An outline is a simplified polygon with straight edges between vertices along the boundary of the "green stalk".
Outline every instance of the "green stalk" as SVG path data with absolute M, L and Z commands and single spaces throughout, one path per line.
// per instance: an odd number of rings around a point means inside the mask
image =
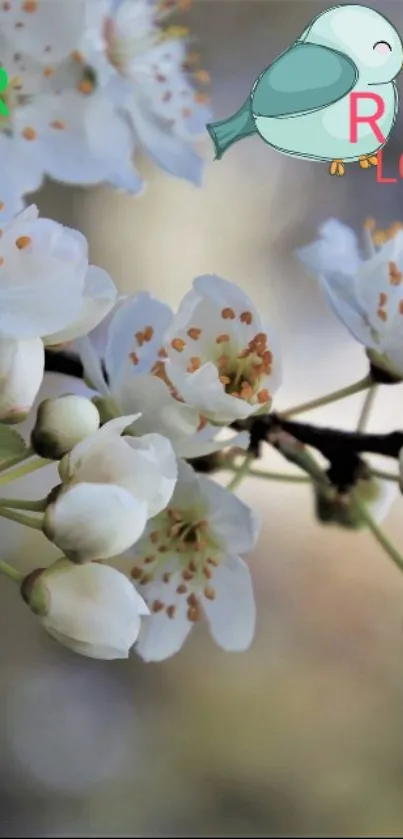
M 4 507 L 0 507 L 0 517 L 12 520 L 24 526 L 39 530 L 42 530 L 42 516 L 40 519 L 36 519 L 30 516 L 25 515 L 14 510 L 8 509 Z
M 388 555 L 399 569 L 403 572 L 403 557 L 397 550 L 386 535 L 381 527 L 375 521 L 370 513 L 366 504 L 361 502 L 356 501 L 355 503 L 356 507 L 359 512 L 361 517 L 365 522 L 378 543 Z
M 48 460 L 41 458 L 37 458 L 29 463 L 23 463 L 16 468 L 2 474 L 0 474 L 0 486 L 18 479 L 28 474 L 38 470 L 54 462 L 53 460 Z
M 363 379 L 351 385 L 333 392 L 317 399 L 303 403 L 282 412 L 278 412 L 279 419 L 285 419 L 298 414 L 310 411 L 316 408 L 338 401 L 367 389 L 373 384 L 372 378 L 368 375 Z
M 1 573 L 7 576 L 11 579 L 20 584 L 25 576 L 23 575 L 10 565 L 5 562 L 0 560 L 0 573 Z

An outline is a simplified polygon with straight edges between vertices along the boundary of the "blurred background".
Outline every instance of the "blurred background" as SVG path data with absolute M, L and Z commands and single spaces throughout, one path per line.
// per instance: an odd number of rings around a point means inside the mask
M 239 495 L 263 515 L 261 539 L 250 560 L 258 604 L 257 634 L 251 650 L 243 654 L 225 654 L 215 647 L 205 626 L 198 626 L 179 655 L 161 665 L 144 664 L 134 656 L 129 662 L 99 662 L 79 658 L 45 636 L 6 578 L 0 579 L 0 835 L 36 837 L 307 836 L 403 836 L 403 578 L 368 533 L 352 533 L 316 523 L 310 487 L 246 480 Z M 80 230 L 88 237 L 92 262 L 108 270 L 121 290 L 129 294 L 145 288 L 175 306 L 198 274 L 214 272 L 243 286 L 278 330 L 284 361 L 284 382 L 274 405 L 279 410 L 355 381 L 366 373 L 365 354 L 328 310 L 313 280 L 304 274 L 293 255 L 294 248 L 314 239 L 318 224 L 333 215 L 359 230 L 368 215 L 383 228 L 403 219 L 403 183 L 377 184 L 375 170 L 348 169 L 344 178 L 329 178 L 327 166 L 285 158 L 254 137 L 233 147 L 221 162 L 213 162 L 210 142 L 204 144 L 207 166 L 202 191 L 171 178 L 142 160 L 141 167 L 148 180 L 148 191 L 138 200 L 104 188 L 74 189 L 50 184 L 34 198 L 43 214 Z M 257 75 L 288 46 L 327 3 L 279 0 L 195 0 L 187 17 L 212 80 L 212 103 L 215 119 L 227 117 L 243 103 Z M 49 563 L 56 554 L 44 538 L 8 522 L 1 522 L 2 557 L 24 570 Z M 380 432 L 402 427 L 403 388 L 382 387 L 377 396 L 369 427 Z M 352 429 L 357 422 L 363 395 L 311 413 L 309 421 Z M 53 467 L 13 485 L 11 494 L 40 498 L 55 480 Z M 384 154 L 386 175 L 395 177 L 403 144 L 401 119 Z M 402 500 L 398 497 L 385 523 L 390 538 L 403 550 Z M 48 375 L 40 396 L 80 390 L 80 384 L 58 375 Z M 403 4 L 378 0 L 375 5 L 403 32 Z M 265 468 L 288 469 L 276 454 L 267 452 Z

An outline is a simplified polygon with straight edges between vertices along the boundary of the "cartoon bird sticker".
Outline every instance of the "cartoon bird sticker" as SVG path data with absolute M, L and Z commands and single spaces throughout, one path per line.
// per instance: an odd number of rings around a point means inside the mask
M 216 159 L 220 159 L 233 144 L 256 133 L 269 145 L 284 154 L 313 161 L 328 161 L 330 175 L 344 175 L 346 163 L 358 162 L 364 170 L 377 165 L 377 153 L 386 143 L 397 118 L 398 96 L 395 79 L 402 68 L 403 56 L 402 41 L 396 29 L 381 13 L 357 4 L 333 7 L 315 17 L 294 44 L 265 69 L 255 82 L 248 98 L 239 111 L 227 119 L 208 124 L 207 128 L 215 146 Z M 359 117 L 356 121 L 356 136 L 353 141 L 351 132 L 352 102 L 359 102 Z M 376 133 L 373 121 L 376 102 L 381 102 Z

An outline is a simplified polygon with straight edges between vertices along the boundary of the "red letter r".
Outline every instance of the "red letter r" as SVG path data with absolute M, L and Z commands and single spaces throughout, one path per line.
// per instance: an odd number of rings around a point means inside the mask
M 383 115 L 385 111 L 385 104 L 383 98 L 378 94 L 367 92 L 354 92 L 350 94 L 350 143 L 357 143 L 358 134 L 357 133 L 357 125 L 360 123 L 369 123 L 374 134 L 380 143 L 385 143 L 386 139 L 378 127 L 377 122 Z M 373 115 L 363 116 L 358 115 L 358 99 L 372 99 L 376 104 L 376 111 Z

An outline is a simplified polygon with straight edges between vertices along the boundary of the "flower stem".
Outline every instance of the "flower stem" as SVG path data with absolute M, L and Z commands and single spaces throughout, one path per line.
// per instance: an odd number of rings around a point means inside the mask
M 363 379 L 351 385 L 333 392 L 317 399 L 301 404 L 282 412 L 278 412 L 279 419 L 284 419 L 300 413 L 306 412 L 314 409 L 334 402 L 355 394 L 367 389 L 372 386 L 372 378 L 368 375 Z
M 236 473 L 227 486 L 227 489 L 232 492 L 238 487 L 244 478 L 248 475 L 251 462 L 254 460 L 254 456 L 252 453 L 248 453 L 245 458 L 241 466 L 236 471 Z
M 21 583 L 24 577 L 24 576 L 9 564 L 5 562 L 0 560 L 0 572 L 16 582 Z
M 27 463 L 23 463 L 16 468 L 9 471 L 4 474 L 0 474 L 0 485 L 4 485 L 21 477 L 25 476 L 25 475 L 38 470 L 49 464 L 54 463 L 54 461 L 41 458 L 35 458 L 35 460 Z
M 33 449 L 30 447 L 25 450 L 23 454 L 10 458 L 0 463 L 0 473 L 1 473 L 15 466 L 31 457 L 35 454 Z
M 21 510 L 28 510 L 36 512 L 41 512 L 45 510 L 47 505 L 47 498 L 35 500 L 16 499 L 1 497 L 0 500 L 0 507 L 13 508 Z
M 366 504 L 361 502 L 355 501 L 355 505 L 360 514 L 361 518 L 365 521 L 368 527 L 379 544 L 389 556 L 398 568 L 403 571 L 403 557 L 392 544 L 382 529 L 375 521 L 370 513 Z
M 30 516 L 25 515 L 14 510 L 8 509 L 4 507 L 0 507 L 0 517 L 12 520 L 22 525 L 35 529 L 42 530 L 42 516 L 40 519 L 36 519 Z
M 310 477 L 307 475 L 290 475 L 282 473 L 253 469 L 248 470 L 248 477 L 255 477 L 267 480 L 301 483 L 306 483 L 310 482 Z M 230 466 L 226 466 L 225 470 L 238 474 L 240 470 L 240 467 Z
M 365 397 L 359 418 L 357 426 L 357 432 L 364 432 L 366 428 L 377 391 L 377 385 L 373 384 L 368 390 Z

